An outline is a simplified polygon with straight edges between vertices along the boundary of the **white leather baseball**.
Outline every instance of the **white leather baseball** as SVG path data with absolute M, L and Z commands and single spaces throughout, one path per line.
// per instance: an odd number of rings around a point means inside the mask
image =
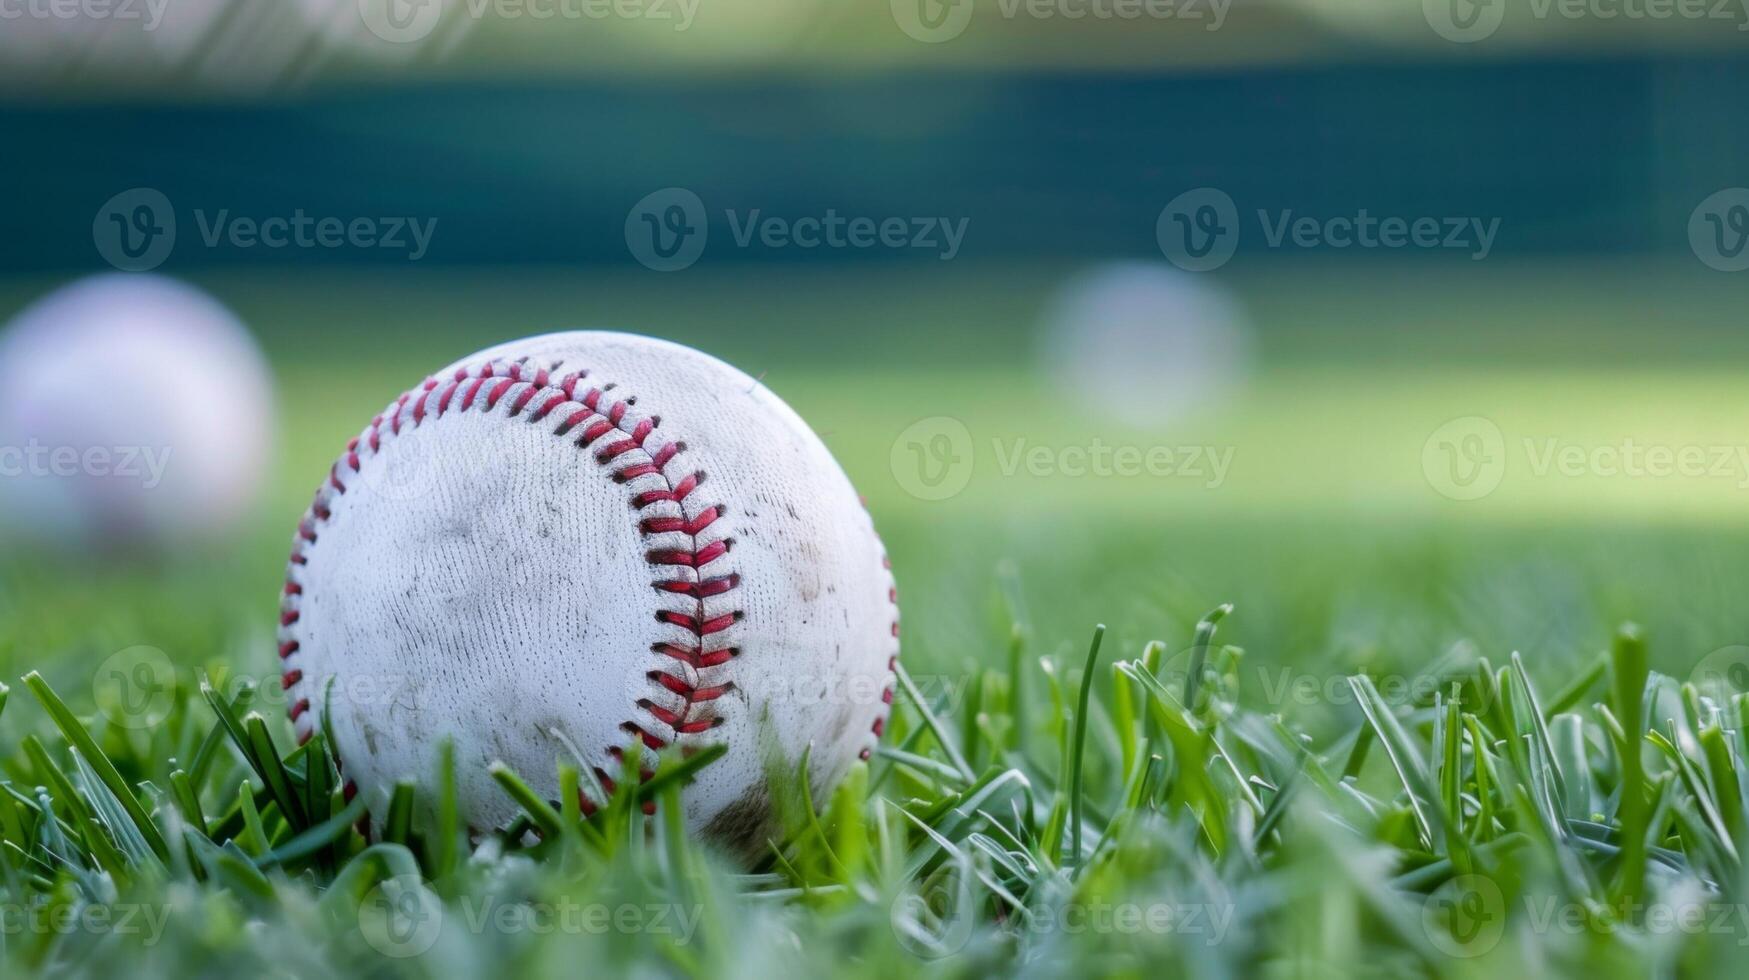
M 59 288 L 21 312 L 0 336 L 0 523 L 7 532 L 61 547 L 149 544 L 173 548 L 197 539 L 218 540 L 254 509 L 272 451 L 273 389 L 267 363 L 242 323 L 217 301 L 192 285 L 143 272 L 95 275 Z
M 855 491 L 824 445 L 790 408 L 752 377 L 688 347 L 623 333 L 568 331 L 491 347 L 445 368 L 391 404 L 337 460 L 298 529 L 282 603 L 280 649 L 293 724 L 301 740 L 326 723 L 346 777 L 379 816 L 396 779 L 432 784 L 442 738 L 453 738 L 463 814 L 476 830 L 505 826 L 519 810 L 487 774 L 491 762 L 504 761 L 550 800 L 557 797 L 556 762 L 576 759 L 610 782 L 621 773 L 620 751 L 634 738 L 653 748 L 724 743 L 728 749 L 682 795 L 690 831 L 743 854 L 759 850 L 772 829 L 768 765 L 794 772 L 806 749 L 816 800 L 877 743 L 889 709 L 898 639 L 896 596 L 881 545 Z

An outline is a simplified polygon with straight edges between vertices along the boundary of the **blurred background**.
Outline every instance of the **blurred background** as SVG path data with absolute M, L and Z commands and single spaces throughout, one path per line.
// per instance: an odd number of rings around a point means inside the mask
M 1011 613 L 1038 654 L 1069 650 L 1103 620 L 1124 652 L 1157 638 L 1182 648 L 1197 617 L 1219 601 L 1239 604 L 1228 634 L 1255 662 L 1305 671 L 1406 670 L 1522 650 L 1535 671 L 1558 677 L 1630 617 L 1647 623 L 1662 668 L 1681 677 L 1749 642 L 1749 271 L 1749 10 L 1742 3 L 1260 0 L 0 0 L 1 314 L 16 323 L 0 353 L 7 526 L 0 576 L 0 668 L 81 677 L 118 649 L 158 647 L 178 662 L 270 673 L 276 588 L 295 521 L 345 440 L 424 373 L 491 342 L 568 327 L 620 328 L 693 344 L 756 375 L 812 422 L 868 499 L 898 569 L 912 669 L 940 673 L 1005 650 Z M 168 450 L 162 482 L 83 456 L 92 446 Z M 79 472 L 55 472 L 52 449 L 79 449 Z

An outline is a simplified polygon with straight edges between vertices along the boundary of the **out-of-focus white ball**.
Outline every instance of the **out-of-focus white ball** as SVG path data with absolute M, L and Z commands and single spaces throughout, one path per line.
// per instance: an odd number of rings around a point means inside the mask
M 1046 307 L 1042 348 L 1045 369 L 1072 392 L 1072 398 L 1103 416 L 1138 428 L 1156 428 L 1174 423 L 1195 410 L 1213 405 L 1243 383 L 1249 372 L 1252 344 L 1247 318 L 1235 298 L 1204 275 L 1184 272 L 1163 264 L 1136 261 L 1101 264 L 1070 279 Z
M 19 313 L 0 336 L 0 525 L 11 534 L 89 546 L 192 543 L 228 530 L 254 503 L 271 449 L 273 395 L 266 361 L 241 323 L 218 302 L 193 287 L 166 278 L 141 274 L 107 274 L 78 281 L 55 291 Z

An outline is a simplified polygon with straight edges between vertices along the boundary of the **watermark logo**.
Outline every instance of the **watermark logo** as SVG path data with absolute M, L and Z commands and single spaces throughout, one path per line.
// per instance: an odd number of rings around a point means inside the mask
M 1749 695 L 1749 646 L 1733 645 L 1714 650 L 1700 660 L 1690 674 L 1689 679 L 1702 693 L 1723 699 L 1727 699 L 1739 695 Z
M 666 272 L 682 270 L 694 264 L 702 254 L 708 238 L 708 219 L 704 204 L 696 193 L 684 187 L 669 187 L 648 194 L 631 209 L 625 221 L 624 234 L 629 251 L 641 264 L 655 271 Z
M 892 675 L 869 675 L 839 672 L 812 672 L 804 670 L 770 671 L 737 683 L 734 687 L 752 703 L 763 705 L 790 705 L 809 710 L 842 708 L 851 709 L 890 704 L 897 695 Z M 912 682 L 924 703 L 942 706 L 942 710 L 954 710 L 965 703 L 973 682 L 970 675 L 963 673 L 911 674 Z
M 115 445 L 48 445 L 33 436 L 22 445 L 0 445 L 0 479 L 64 479 L 81 478 L 137 483 L 142 490 L 153 491 L 162 484 L 170 463 L 173 446 Z
M 1028 19 L 1042 21 L 1101 21 L 1172 20 L 1200 24 L 1205 31 L 1217 31 L 1224 23 L 1233 0 L 995 0 L 996 12 L 1005 20 Z M 964 32 L 972 17 L 975 0 L 891 0 L 892 15 L 902 31 L 913 39 L 926 43 L 941 43 L 955 39 Z
M 1422 922 L 1425 933 L 1435 948 L 1453 958 L 1475 958 L 1491 952 L 1499 943 L 1505 932 L 1507 916 L 1505 899 L 1498 885 L 1485 875 L 1467 874 L 1451 878 L 1427 897 L 1422 908 Z
M 970 219 L 941 216 L 877 216 L 841 214 L 836 208 L 794 217 L 768 214 L 758 207 L 746 210 L 724 209 L 722 215 L 734 248 L 867 250 L 871 249 L 933 251 L 942 262 L 956 258 L 963 244 Z M 627 214 L 623 231 L 629 251 L 640 263 L 655 271 L 670 272 L 689 268 L 702 255 L 709 237 L 709 214 L 698 195 L 685 187 L 669 187 L 644 196 Z
M 1480 261 L 1490 256 L 1501 226 L 1499 217 L 1374 215 L 1368 208 L 1359 208 L 1353 214 L 1309 215 L 1290 209 L 1255 209 L 1262 245 L 1270 250 L 1311 249 L 1390 251 L 1410 249 L 1467 252 L 1472 261 Z M 1241 214 L 1232 197 L 1217 188 L 1204 187 L 1184 192 L 1167 204 L 1156 220 L 1156 240 L 1167 259 L 1185 271 L 1200 272 L 1220 268 L 1232 258 L 1242 235 Z
M 385 880 L 371 890 L 358 908 L 359 930 L 368 945 L 385 956 L 401 960 L 430 952 L 446 931 L 458 930 L 469 935 L 596 936 L 611 934 L 665 937 L 675 945 L 688 946 L 697 934 L 705 910 L 700 904 L 583 902 L 570 898 L 504 900 L 494 895 L 463 896 L 455 908 L 449 911 L 417 875 L 402 875 Z
M 1454 43 L 1474 43 L 1491 37 L 1504 22 L 1506 0 L 1423 0 L 1423 13 L 1428 23 L 1439 36 Z
M 953 40 L 963 33 L 971 21 L 975 0 L 890 0 L 890 8 L 895 21 L 903 32 L 915 40 L 925 43 L 941 43 Z
M 444 923 L 444 911 L 440 901 L 416 875 L 400 875 L 382 881 L 369 892 L 359 906 L 358 914 L 360 931 L 367 944 L 385 956 L 398 959 L 418 956 L 430 950 L 440 938 Z
M 161 24 L 170 0 L 0 0 L 0 22 L 28 19 L 39 20 L 60 20 L 88 22 L 138 22 L 143 32 L 156 31 Z
M 949 865 L 921 883 L 909 883 L 889 906 L 889 920 L 898 944 L 913 955 L 924 960 L 942 959 L 959 953 L 969 941 L 975 927 L 976 909 L 970 884 L 960 867 Z
M 1238 209 L 1232 198 L 1220 189 L 1205 187 L 1187 191 L 1172 199 L 1161 212 L 1156 223 L 1156 240 L 1168 260 L 1185 271 L 1202 272 L 1218 268 L 1231 259 L 1237 247 L 1240 233 Z
M 313 216 L 298 207 L 288 216 L 251 217 L 234 215 L 227 208 L 212 212 L 196 208 L 194 215 L 202 243 L 207 248 L 229 247 L 240 250 L 263 248 L 278 250 L 290 248 L 307 249 L 377 249 L 406 253 L 407 261 L 419 261 L 427 254 L 439 219 L 402 216 L 361 216 L 348 219 L 335 216 Z
M 1466 416 L 1443 424 L 1429 436 L 1422 449 L 1423 475 L 1435 490 L 1449 499 L 1467 501 L 1489 496 L 1503 482 L 1510 456 L 1522 453 L 1521 473 L 1537 479 L 1648 480 L 1711 480 L 1725 482 L 1739 490 L 1749 490 L 1749 444 L 1669 444 L 1641 441 L 1631 437 L 1596 443 L 1581 443 L 1554 436 L 1525 436 L 1508 442 L 1497 425 L 1482 416 Z
M 1640 938 L 1719 936 L 1740 948 L 1749 946 L 1749 905 L 1730 902 L 1680 899 L 1646 902 L 1621 900 L 1609 903 L 1570 901 L 1555 895 L 1524 895 L 1508 903 L 1497 882 L 1482 874 L 1462 874 L 1446 882 L 1424 900 L 1421 912 L 1423 930 L 1433 946 L 1449 957 L 1474 960 L 1497 949 L 1511 923 L 1521 933 L 1532 936 L 1602 937 L 1622 935 Z
M 94 701 L 101 713 L 116 726 L 129 729 L 143 729 L 153 727 L 165 720 L 172 710 L 177 677 L 175 668 L 165 652 L 153 646 L 137 645 L 116 652 L 101 662 L 91 678 Z
M 360 16 L 371 33 L 385 42 L 402 46 L 427 40 L 446 19 L 478 22 L 486 19 L 546 21 L 597 21 L 618 20 L 673 24 L 674 32 L 686 31 L 693 25 L 701 0 L 356 0 Z
M 28 903 L 0 902 L 0 942 L 9 937 L 26 936 L 41 940 L 50 938 L 88 942 L 99 937 L 127 937 L 128 946 L 150 948 L 160 944 L 171 913 L 171 906 L 164 904 L 32 901 Z
M 1080 478 L 1180 478 L 1200 480 L 1206 489 L 1216 489 L 1224 483 L 1236 452 L 1231 446 L 1193 445 L 1140 445 L 1108 443 L 1096 436 L 1085 444 L 1050 445 L 1033 443 L 1024 436 L 1010 439 L 993 439 L 991 444 L 1000 475 L 1008 478 L 1021 474 L 1041 478 L 1057 477 Z
M 1708 267 L 1721 272 L 1739 272 L 1749 268 L 1749 189 L 1738 187 L 1721 190 L 1701 201 L 1691 214 L 1688 225 L 1689 244 L 1695 255 Z
M 938 216 L 846 216 L 829 207 L 822 215 L 807 215 L 793 218 L 764 214 L 757 208 L 744 212 L 724 211 L 736 247 L 748 248 L 756 241 L 765 248 L 838 249 L 874 249 L 933 251 L 941 261 L 948 261 L 957 256 L 964 241 L 970 218 Z
M 1004 924 L 1007 931 L 1024 931 L 1037 935 L 1061 934 L 1068 935 L 1174 935 L 1186 944 L 1196 942 L 1211 948 L 1226 942 L 1238 909 L 1231 903 L 1129 902 L 1047 902 L 1028 905 L 1026 914 Z
M 1225 661 L 1217 648 L 1202 650 L 1203 661 L 1196 675 L 1198 700 L 1212 693 L 1230 701 L 1234 691 L 1244 689 L 1248 701 L 1274 708 L 1352 707 L 1360 702 L 1353 681 L 1356 675 L 1350 670 L 1307 671 L 1296 667 Z M 1467 710 L 1484 711 L 1491 707 L 1490 691 L 1479 691 L 1464 682 L 1473 678 L 1473 668 L 1465 667 L 1411 674 L 1367 672 L 1373 690 L 1384 703 L 1396 709 L 1412 709 L 1433 704 L 1441 697 L 1452 697 L 1456 686 Z M 1197 661 L 1197 647 L 1191 646 L 1161 657 L 1153 674 L 1175 696 L 1190 692 L 1189 680 Z
M 890 468 L 899 485 L 915 498 L 927 501 L 946 500 L 958 495 L 969 483 L 973 471 L 975 454 L 971 432 L 960 420 L 945 415 L 919 419 L 901 432 L 890 449 Z
M 140 187 L 118 193 L 105 202 L 93 219 L 93 238 L 97 251 L 104 260 L 119 270 L 136 272 L 154 270 L 169 257 L 176 240 L 176 214 L 167 196 L 156 188 Z
M 357 470 L 342 462 L 339 475 L 349 492 L 357 488 L 391 501 L 409 503 L 448 491 L 455 485 L 452 471 L 459 464 L 419 441 L 419 429 L 411 421 L 423 399 L 427 416 L 438 414 L 437 403 L 448 396 L 450 414 L 459 413 L 473 382 L 465 380 L 453 387 L 443 386 L 424 392 L 385 415 L 377 450 L 367 452 L 371 440 L 365 439 L 357 451 L 359 458 Z M 502 475 L 516 472 L 524 447 L 513 440 L 497 439 L 484 441 L 468 465 L 470 472 Z M 387 436 L 398 416 L 402 435 L 392 439 Z M 485 399 L 482 394 L 471 407 L 476 411 L 484 405 Z
M 1502 431 L 1489 419 L 1479 416 L 1464 416 L 1447 422 L 1435 430 L 1424 443 L 1422 454 L 1423 473 L 1430 486 L 1443 496 L 1457 501 L 1472 501 L 1488 496 L 1498 487 L 1504 477 L 1506 466 L 1505 440 Z
M 1561 21 L 1699 22 L 1710 21 L 1730 23 L 1737 32 L 1749 30 L 1749 6 L 1742 0 L 1530 0 L 1519 9 L 1537 22 Z M 1472 43 L 1492 37 L 1503 24 L 1507 0 L 1423 0 L 1423 11 L 1429 24 L 1442 38 L 1455 43 Z
M 1307 249 L 1321 247 L 1334 249 L 1399 250 L 1407 248 L 1467 252 L 1473 261 L 1485 260 L 1491 252 L 1499 230 L 1500 219 L 1463 216 L 1378 217 L 1361 207 L 1355 214 L 1326 216 L 1298 215 L 1290 208 L 1272 214 L 1263 208 L 1257 211 L 1266 246 L 1272 249 L 1291 247 Z
M 1002 478 L 1071 479 L 1172 479 L 1198 482 L 1207 490 L 1223 486 L 1236 454 L 1232 446 L 1110 443 L 1096 436 L 1087 441 L 1062 444 L 1036 443 L 1024 435 L 1011 437 L 995 436 L 989 440 L 990 453 L 996 464 L 996 474 Z M 964 491 L 973 474 L 977 454 L 972 434 L 962 422 L 951 417 L 939 416 L 918 420 L 901 432 L 890 448 L 889 465 L 901 488 L 922 501 L 946 500 Z
M 439 219 L 398 216 L 317 216 L 296 208 L 291 214 L 262 217 L 235 215 L 227 207 L 212 211 L 197 207 L 192 211 L 201 246 L 210 249 L 380 249 L 405 253 L 408 261 L 419 261 L 427 254 Z M 177 214 L 167 196 L 154 188 L 135 188 L 115 195 L 99 209 L 93 221 L 93 241 L 102 258 L 121 271 L 149 271 L 167 261 L 178 240 Z
M 444 13 L 444 0 L 357 0 L 360 15 L 367 29 L 381 40 L 394 44 L 413 44 L 424 40 L 435 30 Z

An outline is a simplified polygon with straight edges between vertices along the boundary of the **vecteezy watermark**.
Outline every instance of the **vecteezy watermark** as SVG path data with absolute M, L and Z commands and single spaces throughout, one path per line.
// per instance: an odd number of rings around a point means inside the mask
M 1208 32 L 1219 30 L 1225 21 L 1233 0 L 995 0 L 995 12 L 1005 20 L 1024 19 L 1073 22 L 1094 21 L 1130 22 L 1144 20 L 1186 22 Z M 907 36 L 925 43 L 944 43 L 960 36 L 970 24 L 977 0 L 889 0 L 893 19 Z
M 173 707 L 176 688 L 176 668 L 164 651 L 153 646 L 137 645 L 117 651 L 99 664 L 92 676 L 93 699 L 101 713 L 118 727 L 136 729 L 152 728 L 168 717 Z
M 770 215 L 757 208 L 745 210 L 724 209 L 723 216 L 731 243 L 737 248 L 915 251 L 945 261 L 955 258 L 964 244 L 969 217 L 843 215 L 832 207 L 817 215 L 788 216 Z M 710 237 L 709 214 L 700 196 L 685 187 L 669 187 L 648 194 L 630 209 L 624 223 L 624 237 L 630 253 L 644 266 L 663 273 L 690 267 L 701 256 Z
M 1728 481 L 1735 489 L 1749 490 L 1749 444 L 1700 443 L 1672 444 L 1642 442 L 1631 437 L 1604 443 L 1579 443 L 1552 436 L 1526 436 L 1511 442 L 1494 422 L 1482 416 L 1465 416 L 1446 422 L 1432 432 L 1422 446 L 1422 473 L 1436 492 L 1453 500 L 1468 501 L 1486 497 L 1497 489 L 1507 474 L 1509 458 L 1516 449 L 1523 455 L 1523 472 L 1534 478 L 1660 480 L 1676 479 Z
M 702 0 L 357 0 L 358 11 L 366 27 L 377 37 L 393 44 L 413 44 L 427 39 L 445 22 L 467 19 L 477 22 L 487 19 L 572 22 L 620 20 L 661 24 L 676 32 L 688 30 L 694 22 Z
M 1561 20 L 1632 21 L 1714 21 L 1732 25 L 1736 31 L 1749 30 L 1749 5 L 1743 0 L 1531 0 L 1522 8 L 1535 21 Z M 1492 37 L 1503 26 L 1508 0 L 1423 0 L 1423 11 L 1428 23 L 1439 36 L 1455 43 L 1473 43 Z
M 1749 188 L 1735 187 L 1717 191 L 1699 203 L 1690 215 L 1688 226 L 1688 236 L 1691 250 L 1708 267 L 1721 272 L 1739 272 L 1749 269 Z
M 463 896 L 455 909 L 447 909 L 418 876 L 403 875 L 383 880 L 367 894 L 358 911 L 360 933 L 370 946 L 391 959 L 419 956 L 435 946 L 446 931 L 459 930 L 471 935 L 595 936 L 613 934 L 660 937 L 677 946 L 689 945 L 696 935 L 704 912 L 702 904 L 578 901 L 563 895 L 555 899 L 509 901 L 492 896 Z
M 167 196 L 155 189 L 142 187 L 120 192 L 104 203 L 93 219 L 93 239 L 100 256 L 111 265 L 123 271 L 145 271 L 156 268 L 168 258 L 177 238 L 176 215 Z
M 359 216 L 349 217 L 312 215 L 299 208 L 286 215 L 249 216 L 233 214 L 227 207 L 214 211 L 198 208 L 192 212 L 200 244 L 207 249 L 377 249 L 405 254 L 407 261 L 419 261 L 427 254 L 439 219 L 401 216 Z M 93 240 L 99 254 L 113 266 L 124 271 L 147 271 L 160 265 L 169 257 L 179 237 L 176 211 L 167 196 L 154 188 L 136 188 L 116 194 L 99 209 L 93 221 Z
M 138 23 L 142 31 L 156 31 L 171 0 L 0 0 L 0 22 L 23 20 L 53 20 L 95 22 Z
M 204 679 L 226 702 L 235 702 L 246 689 L 252 691 L 250 705 L 264 714 L 282 714 L 299 699 L 312 696 L 311 687 L 320 691 L 323 698 L 352 705 L 417 708 L 426 697 L 439 695 L 430 685 L 414 674 L 349 671 L 334 677 L 311 677 L 300 688 L 295 681 L 305 679 L 295 656 L 276 665 L 270 673 L 256 673 L 223 668 L 203 677 L 197 667 L 176 664 L 161 648 L 138 644 L 119 650 L 101 661 L 91 675 L 91 694 L 100 714 L 112 724 L 123 729 L 150 729 L 168 718 L 180 691 L 195 691 Z
M 1100 437 L 1068 444 L 1041 444 L 1023 436 L 995 436 L 988 441 L 998 476 L 1005 478 L 1177 479 L 1196 483 L 1209 490 L 1224 485 L 1236 454 L 1232 446 L 1109 443 Z M 971 432 L 960 420 L 943 415 L 917 420 L 900 432 L 890 447 L 889 464 L 896 481 L 908 493 L 920 500 L 937 501 L 957 496 L 969 483 L 975 470 L 977 453 Z
M 972 476 L 975 458 L 972 435 L 963 423 L 951 417 L 937 416 L 918 420 L 901 432 L 892 445 L 889 458 L 890 469 L 901 487 L 919 500 L 932 501 L 950 499 L 964 490 Z
M 368 30 L 377 37 L 393 44 L 411 44 L 419 42 L 430 36 L 444 17 L 447 7 L 454 7 L 443 0 L 357 0 L 360 17 Z
M 1423 12 L 1428 24 L 1444 39 L 1457 43 L 1468 43 L 1482 40 L 1492 35 L 1503 23 L 1507 0 L 1423 0 Z
M 1504 477 L 1506 465 L 1505 436 L 1490 419 L 1478 416 L 1467 416 L 1448 421 L 1433 431 L 1423 445 L 1422 456 L 1423 473 L 1429 484 L 1442 495 L 1454 500 L 1467 501 L 1486 497 L 1496 489 Z
M 1052 902 L 1029 905 L 1026 914 L 1015 917 L 1008 927 L 1014 931 L 1043 935 L 1055 933 L 1069 935 L 1171 935 L 1210 946 L 1222 944 L 1229 935 L 1237 907 L 1229 903 L 1187 902 Z
M 401 216 L 359 217 L 311 216 L 299 207 L 289 215 L 258 217 L 232 215 L 227 208 L 212 213 L 196 208 L 194 214 L 202 243 L 209 248 L 227 246 L 237 249 L 335 248 L 376 249 L 405 253 L 408 261 L 419 261 L 427 253 L 438 219 Z
M 1200 480 L 1205 488 L 1216 489 L 1224 483 L 1234 458 L 1234 450 L 1231 446 L 1109 444 L 1097 436 L 1084 444 L 1052 445 L 1032 444 L 1025 436 L 1008 439 L 992 439 L 991 443 L 1000 474 L 1007 478 L 1023 473 L 1032 477 L 1107 478 L 1182 478 Z
M 751 703 L 759 705 L 789 704 L 804 710 L 835 708 L 861 708 L 891 702 L 897 691 L 890 674 L 879 677 L 838 673 L 821 674 L 787 670 L 754 674 L 750 672 L 735 681 L 734 688 Z M 941 711 L 954 711 L 964 705 L 974 678 L 968 674 L 913 673 L 909 675 L 922 701 Z M 654 688 L 651 696 L 662 697 Z
M 1424 932 L 1435 948 L 1453 958 L 1476 958 L 1492 952 L 1504 938 L 1509 923 L 1536 936 L 1568 935 L 1576 937 L 1630 934 L 1645 936 L 1707 936 L 1731 938 L 1738 947 L 1749 946 L 1749 904 L 1709 900 L 1596 903 L 1579 903 L 1552 896 L 1523 896 L 1510 904 L 1498 884 L 1486 874 L 1465 874 L 1450 879 L 1423 900 L 1421 916 Z
M 382 881 L 370 890 L 358 906 L 358 918 L 360 933 L 368 945 L 385 956 L 398 959 L 418 956 L 430 950 L 442 935 L 445 916 L 441 901 L 417 875 L 398 875 Z
M 1247 701 L 1274 708 L 1343 707 L 1359 703 L 1353 682 L 1354 671 L 1334 668 L 1323 671 L 1306 670 L 1295 666 L 1244 662 L 1222 667 L 1214 650 L 1204 650 L 1198 682 L 1200 690 L 1214 690 L 1231 682 L 1231 690 L 1245 690 Z M 1490 709 L 1495 690 L 1476 690 L 1473 666 L 1466 665 L 1411 674 L 1367 672 L 1373 690 L 1384 703 L 1394 708 L 1416 708 L 1434 704 L 1438 698 L 1462 697 L 1466 709 L 1478 712 Z M 1197 662 L 1197 648 L 1187 647 L 1160 658 L 1152 674 L 1169 692 L 1188 692 L 1187 682 Z
M 21 446 L 0 446 L 0 479 L 52 479 L 88 478 L 136 483 L 144 490 L 155 490 L 162 482 L 172 456 L 172 446 L 95 446 L 45 445 L 33 437 Z
M 1688 680 L 1704 695 L 1723 700 L 1727 705 L 1732 697 L 1749 694 L 1749 645 L 1731 645 L 1714 650 L 1701 659 L 1690 673 Z M 1727 718 L 1727 727 L 1735 727 L 1736 721 Z
M 976 927 L 977 912 L 967 870 L 956 864 L 947 864 L 922 880 L 907 882 L 889 906 L 889 923 L 899 946 L 920 959 L 934 960 L 952 956 L 964 948 Z
M 1495 948 L 1505 933 L 1507 922 L 1505 898 L 1497 883 L 1485 875 L 1465 874 L 1448 880 L 1426 898 L 1422 907 L 1422 924 L 1425 933 L 1435 948 L 1449 956 L 1463 958 L 1481 956 Z
M 1376 215 L 1364 207 L 1351 214 L 1321 215 L 1300 214 L 1291 209 L 1258 209 L 1254 212 L 1263 245 L 1270 249 L 1446 250 L 1466 255 L 1475 262 L 1491 255 L 1501 224 L 1499 217 Z M 1169 261 L 1187 271 L 1208 271 L 1226 264 L 1233 256 L 1241 239 L 1243 219 L 1234 198 L 1218 188 L 1202 187 L 1180 193 L 1163 208 L 1156 221 L 1156 242 Z
M 137 903 L 89 904 L 61 903 L 24 904 L 15 902 L 0 902 L 0 936 L 78 937 L 125 936 L 131 944 L 147 947 L 156 946 L 161 940 L 170 915 L 170 905 Z
M 1212 947 L 1228 941 L 1238 908 L 1232 903 L 1163 901 L 1044 901 L 1031 903 L 991 927 L 1010 937 L 1170 935 L 1182 941 Z M 900 946 L 923 959 L 940 959 L 962 951 L 975 928 L 976 907 L 961 871 L 951 865 L 923 886 L 908 886 L 889 906 L 889 919 Z

